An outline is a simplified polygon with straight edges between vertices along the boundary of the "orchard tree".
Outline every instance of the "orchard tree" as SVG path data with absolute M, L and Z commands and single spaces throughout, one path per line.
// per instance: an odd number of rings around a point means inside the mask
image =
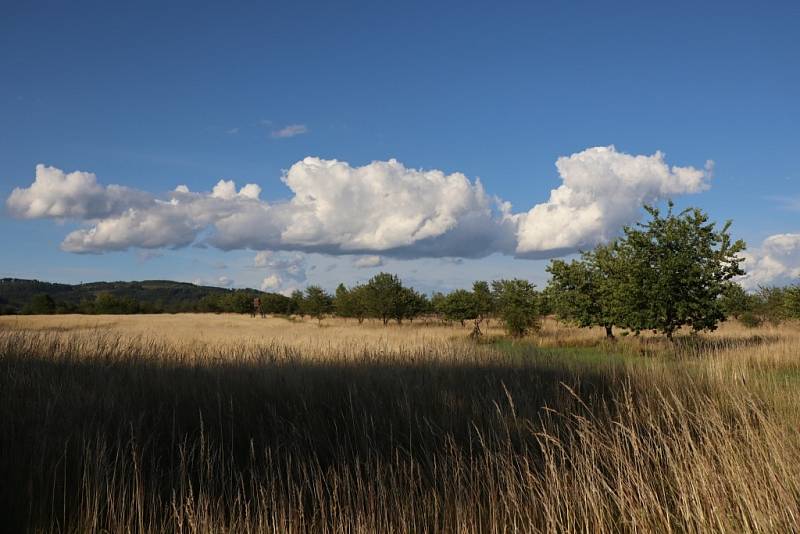
M 753 312 L 756 302 L 755 296 L 747 293 L 741 285 L 735 282 L 730 282 L 722 292 L 719 299 L 721 308 L 726 315 L 738 319 L 744 314 Z
M 773 287 L 759 287 L 754 296 L 755 303 L 754 306 L 757 315 L 775 325 L 780 324 L 783 320 L 787 319 L 787 289 L 783 287 Z
M 625 326 L 637 330 L 650 329 L 662 332 L 671 340 L 676 330 L 685 325 L 696 331 L 715 329 L 718 322 L 726 318 L 719 299 L 732 279 L 745 273 L 739 266 L 743 259 L 738 255 L 746 248 L 743 241 L 732 241 L 729 232 L 730 220 L 719 230 L 704 212 L 696 208 L 687 209 L 677 214 L 673 213 L 673 205 L 670 201 L 668 211 L 664 217 L 656 207 L 644 206 L 651 220 L 624 229 L 624 237 L 614 245 L 618 258 L 625 267 L 616 290 L 624 297 Z
M 368 291 L 366 286 L 360 283 L 349 290 L 349 304 L 348 309 L 352 317 L 356 318 L 360 325 L 368 315 Z
M 495 313 L 495 304 L 489 283 L 485 281 L 477 281 L 473 283 L 473 288 L 472 292 L 474 296 L 477 313 L 481 321 L 488 320 L 491 315 Z
M 413 323 L 413 320 L 428 311 L 430 305 L 427 298 L 424 294 L 418 292 L 411 288 L 403 288 L 402 301 L 402 316 Z
M 260 295 L 262 310 L 266 313 L 283 315 L 289 313 L 291 306 L 291 299 L 284 295 L 276 293 L 264 293 Z
M 387 325 L 390 319 L 398 317 L 399 310 L 402 310 L 403 303 L 405 298 L 402 284 L 397 276 L 389 273 L 381 272 L 370 279 L 366 285 L 365 295 L 367 308 L 371 316 L 381 319 L 384 325 Z M 402 320 L 402 314 L 399 319 Z
M 458 289 L 448 294 L 445 298 L 443 309 L 445 317 L 450 321 L 459 321 L 462 327 L 467 320 L 474 320 L 478 315 L 475 298 L 472 292 L 462 289 Z
M 800 285 L 794 285 L 784 289 L 784 305 L 785 313 L 788 318 L 796 319 L 800 318 Z
M 613 326 L 624 322 L 624 313 L 618 283 L 624 267 L 620 261 L 614 244 L 597 247 L 594 251 L 582 253 L 580 260 L 573 260 L 569 263 L 562 260 L 553 260 L 546 270 L 552 275 L 545 293 L 551 308 L 561 320 L 572 322 L 581 327 L 602 326 L 605 330 L 607 338 L 613 338 Z
M 475 313 L 473 330 L 471 336 L 478 339 L 482 334 L 480 326 L 484 320 L 488 325 L 489 318 L 495 311 L 495 302 L 489 284 L 485 281 L 475 281 L 473 285 L 472 293 L 475 307 Z
M 332 311 L 333 307 L 333 299 L 326 291 L 319 286 L 313 285 L 307 287 L 303 304 L 306 313 L 317 319 L 319 325 L 324 316 Z
M 445 294 L 441 292 L 437 291 L 432 294 L 429 302 L 429 306 L 433 313 L 437 315 L 439 319 L 443 322 L 446 320 L 446 302 L 447 298 Z
M 333 301 L 333 308 L 335 312 L 339 317 L 346 318 L 355 317 L 352 308 L 352 296 L 350 292 L 343 283 L 340 283 L 336 289 Z
M 298 289 L 291 292 L 289 299 L 288 314 L 290 315 L 297 314 L 301 316 L 301 317 L 305 315 L 304 304 L 304 295 L 302 291 Z
M 508 333 L 514 337 L 522 337 L 531 330 L 539 329 L 539 311 L 538 302 L 539 296 L 534 285 L 525 280 L 517 279 L 499 280 L 492 282 L 492 289 L 499 316 L 502 320 Z

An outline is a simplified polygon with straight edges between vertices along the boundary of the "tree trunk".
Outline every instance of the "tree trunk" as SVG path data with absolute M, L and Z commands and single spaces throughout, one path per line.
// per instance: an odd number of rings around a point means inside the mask
M 473 331 L 471 332 L 470 337 L 477 340 L 481 335 L 482 337 L 482 333 L 480 329 L 480 324 L 481 320 L 480 319 L 476 319 L 475 318 Z
M 613 329 L 613 325 L 605 325 L 606 338 L 609 339 L 614 339 Z

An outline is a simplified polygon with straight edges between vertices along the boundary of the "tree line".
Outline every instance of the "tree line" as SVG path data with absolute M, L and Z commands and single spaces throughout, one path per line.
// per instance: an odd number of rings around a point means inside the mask
M 291 315 L 299 311 L 290 298 L 279 294 L 262 292 L 250 289 L 224 291 L 218 294 L 208 295 L 195 299 L 182 299 L 177 302 L 170 302 L 169 297 L 153 301 L 143 301 L 128 295 L 119 295 L 109 291 L 99 293 L 92 298 L 84 297 L 77 303 L 55 299 L 45 292 L 34 295 L 22 309 L 22 314 L 148 314 L 171 313 L 250 313 L 253 308 L 253 299 L 258 297 L 262 304 L 262 308 L 265 313 L 280 315 Z
M 340 284 L 332 295 L 317 284 L 287 296 L 250 290 L 231 290 L 205 295 L 185 311 L 244 313 L 259 311 L 267 314 L 310 316 L 320 321 L 329 314 L 362 322 L 366 319 L 379 320 L 382 324 L 412 322 L 421 316 L 471 326 L 474 337 L 482 335 L 481 327 L 490 319 L 498 319 L 512 336 L 521 336 L 538 327 L 542 316 L 549 315 L 582 327 L 602 327 L 610 339 L 619 331 L 636 334 L 648 330 L 660 332 L 670 339 L 683 326 L 695 331 L 714 330 L 719 322 L 732 315 L 748 326 L 800 317 L 800 286 L 763 288 L 749 294 L 735 280 L 744 273 L 741 264 L 745 243 L 730 238 L 730 221 L 719 227 L 701 209 L 691 208 L 676 213 L 671 202 L 665 214 L 655 207 L 645 206 L 648 220 L 624 228 L 620 238 L 581 253 L 576 260 L 552 260 L 547 268 L 550 278 L 543 291 L 525 279 L 476 281 L 470 290 L 460 289 L 447 293 L 435 292 L 430 297 L 403 284 L 398 275 L 382 272 L 363 283 L 350 287 Z M 73 306 L 57 302 L 47 294 L 35 296 L 23 311 L 27 313 L 153 313 L 160 310 L 151 303 L 141 303 L 130 297 L 102 293 Z M 254 298 L 259 298 L 261 310 L 254 310 Z
M 340 283 L 333 296 L 318 286 L 309 286 L 304 293 L 297 291 L 290 297 L 296 302 L 301 313 L 321 320 L 325 315 L 332 314 L 342 317 L 356 319 L 360 324 L 367 318 L 378 319 L 385 325 L 392 321 L 401 324 L 405 321 L 412 322 L 420 316 L 432 316 L 444 321 L 464 323 L 468 321 L 473 321 L 473 336 L 481 335 L 480 325 L 490 317 L 497 316 L 503 323 L 510 334 L 520 337 L 537 326 L 539 318 L 542 314 L 540 294 L 530 282 L 518 279 L 493 281 L 491 285 L 485 281 L 475 281 L 472 291 L 460 289 L 447 294 L 437 292 L 430 297 L 404 285 L 397 275 L 381 272 L 365 283 L 348 288 Z

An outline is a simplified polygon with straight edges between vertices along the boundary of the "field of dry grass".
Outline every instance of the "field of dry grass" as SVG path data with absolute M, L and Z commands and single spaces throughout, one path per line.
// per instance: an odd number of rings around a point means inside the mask
M 14 530 L 78 532 L 92 531 L 221 532 L 338 532 L 674 531 L 763 532 L 792 531 L 800 520 L 800 415 L 800 331 L 795 324 L 749 329 L 729 322 L 712 334 L 679 337 L 674 345 L 652 334 L 606 342 L 601 331 L 570 328 L 547 319 L 540 332 L 520 341 L 508 341 L 494 323 L 479 344 L 468 340 L 469 328 L 417 321 L 412 325 L 358 324 L 337 319 L 310 321 L 218 315 L 0 317 L 0 513 Z

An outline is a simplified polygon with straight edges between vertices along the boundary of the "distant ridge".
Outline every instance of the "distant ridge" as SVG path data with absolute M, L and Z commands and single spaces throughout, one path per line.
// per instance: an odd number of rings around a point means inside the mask
M 135 311 L 121 312 L 126 313 L 220 311 L 229 311 L 226 306 L 217 304 L 236 296 L 240 304 L 256 295 L 266 297 L 270 300 L 283 302 L 284 296 L 272 293 L 267 293 L 252 289 L 229 289 L 211 286 L 202 286 L 190 283 L 164 280 L 93 282 L 72 285 L 68 284 L 47 282 L 33 279 L 3 278 L 0 281 L 0 313 L 8 314 L 30 312 L 30 307 L 35 297 L 49 296 L 58 308 L 50 313 L 90 312 L 89 303 L 96 302 L 99 295 L 109 295 L 118 301 L 136 305 Z

